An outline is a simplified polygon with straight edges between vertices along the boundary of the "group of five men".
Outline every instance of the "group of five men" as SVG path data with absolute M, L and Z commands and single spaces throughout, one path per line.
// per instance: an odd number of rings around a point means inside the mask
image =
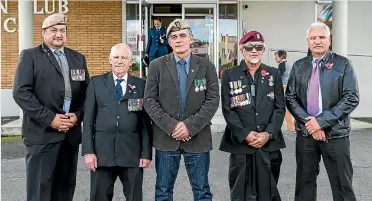
M 43 44 L 21 52 L 15 75 L 13 93 L 14 99 L 24 112 L 22 134 L 26 147 L 27 201 L 72 201 L 75 189 L 79 146 L 81 142 L 85 164 L 91 173 L 91 186 L 90 201 L 112 201 L 115 182 L 118 176 L 123 185 L 123 191 L 127 201 L 142 201 L 143 168 L 149 167 L 152 157 L 152 147 L 155 148 L 156 185 L 155 201 L 171 201 L 182 154 L 195 201 L 212 201 L 212 196 L 208 176 L 212 146 L 211 120 L 218 109 L 221 97 L 222 111 L 227 124 L 219 149 L 230 153 L 229 174 L 230 197 L 232 201 L 281 201 L 277 186 L 282 160 L 281 149 L 286 147 L 281 129 L 286 106 L 296 120 L 296 158 L 297 164 L 295 201 L 316 201 L 316 178 L 319 172 L 319 162 L 322 155 L 329 176 L 334 200 L 356 201 L 352 186 L 352 169 L 349 146 L 350 120 L 349 115 L 359 103 L 358 85 L 353 68 L 348 59 L 329 51 L 330 31 L 324 23 L 316 22 L 309 27 L 307 41 L 312 54 L 295 62 L 290 74 L 285 95 L 279 70 L 261 63 L 266 46 L 263 35 L 256 31 L 247 32 L 239 42 L 240 50 L 244 57 L 239 66 L 224 71 L 221 84 L 221 96 L 215 67 L 210 61 L 191 54 L 190 47 L 193 41 L 192 31 L 186 21 L 175 19 L 167 29 L 166 36 L 174 52 L 151 61 L 146 82 L 127 73 L 133 62 L 132 53 L 127 44 L 121 43 L 112 46 L 109 58 L 111 72 L 89 77 L 85 56 L 64 46 L 67 40 L 67 19 L 63 14 L 53 14 L 45 19 L 42 26 Z

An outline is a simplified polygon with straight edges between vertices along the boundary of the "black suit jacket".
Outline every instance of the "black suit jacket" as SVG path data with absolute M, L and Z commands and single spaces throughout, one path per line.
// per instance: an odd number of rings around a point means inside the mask
M 84 125 L 82 149 L 82 154 L 96 154 L 98 162 L 98 166 L 105 166 L 138 167 L 140 158 L 152 159 L 152 146 L 151 142 L 152 132 L 150 119 L 144 110 L 138 111 L 128 111 L 128 100 L 133 99 L 139 99 L 143 98 L 145 86 L 145 81 L 139 78 L 128 75 L 127 87 L 125 95 L 120 100 L 116 98 L 115 84 L 112 73 L 105 73 L 105 74 L 92 77 L 88 87 L 85 105 Z M 128 85 L 135 86 L 135 89 L 131 89 Z
M 186 91 L 186 97 L 184 113 L 184 117 L 182 120 L 179 115 L 178 84 L 178 76 L 176 68 L 176 62 L 173 53 L 152 61 L 150 65 L 146 86 L 144 106 L 149 115 L 153 121 L 154 139 L 153 145 L 156 149 L 164 151 L 175 151 L 181 146 L 187 152 L 200 153 L 212 150 L 211 121 L 219 105 L 219 87 L 217 74 L 215 66 L 209 61 L 194 55 L 191 55 Z M 177 123 L 184 122 L 192 137 L 191 141 L 182 142 L 174 139 L 171 134 Z M 207 83 L 207 90 L 196 92 L 194 83 L 195 79 L 202 79 L 205 78 Z
M 344 137 L 349 135 L 351 129 L 350 126 L 350 113 L 359 105 L 359 92 L 357 78 L 352 65 L 348 59 L 329 51 L 321 60 L 320 77 L 320 85 L 322 97 L 322 112 L 315 117 L 320 126 L 325 132 L 328 139 Z M 308 85 L 311 75 L 313 67 L 312 56 L 310 55 L 295 62 L 290 75 L 286 91 L 286 102 L 288 109 L 294 117 L 296 121 L 296 127 L 297 133 L 307 137 L 308 135 L 305 125 L 307 121 L 305 118 L 310 116 L 307 112 L 307 99 Z M 325 66 L 333 63 L 331 70 Z
M 76 69 L 80 69 L 85 71 L 85 81 L 72 81 L 70 72 L 70 79 L 72 94 L 70 112 L 75 113 L 78 119 L 77 124 L 71 129 L 67 133 L 59 132 L 50 126 L 57 113 L 64 114 L 63 107 L 65 89 L 63 75 L 56 59 L 51 51 L 44 43 L 34 48 L 26 49 L 21 52 L 15 73 L 13 91 L 13 98 L 23 111 L 22 134 L 25 144 L 43 144 L 61 141 L 65 139 L 76 145 L 80 144 L 81 140 L 81 122 L 83 118 L 83 110 L 87 85 L 89 81 L 89 77 L 85 57 L 78 52 L 65 47 L 64 50 L 67 58 L 70 71 Z
M 237 154 L 252 154 L 257 149 L 247 144 L 245 139 L 251 131 L 262 132 L 268 132 L 273 134 L 274 139 L 269 140 L 262 148 L 265 150 L 270 152 L 278 150 L 286 146 L 282 133 L 281 128 L 284 119 L 285 111 L 285 104 L 284 93 L 280 74 L 278 69 L 261 64 L 261 70 L 266 70 L 269 74 L 262 79 L 261 71 L 258 76 L 256 94 L 256 101 L 245 106 L 230 108 L 231 101 L 230 100 L 231 96 L 230 91 L 229 82 L 241 80 L 242 82 L 242 86 L 246 86 L 240 94 L 250 93 L 250 89 L 246 72 L 247 67 L 244 60 L 240 63 L 240 66 L 224 71 L 221 86 L 222 111 L 227 124 L 220 146 L 220 150 Z M 269 77 L 273 75 L 273 86 L 269 86 Z M 274 96 L 273 101 L 268 95 L 273 93 Z M 233 96 L 237 96 L 235 93 Z

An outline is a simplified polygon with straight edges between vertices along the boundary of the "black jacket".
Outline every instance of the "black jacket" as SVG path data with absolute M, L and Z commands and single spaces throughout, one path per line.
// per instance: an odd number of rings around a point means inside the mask
M 25 144 L 46 144 L 61 141 L 65 139 L 75 146 L 81 143 L 81 124 L 83 117 L 83 112 L 86 90 L 89 81 L 89 77 L 85 57 L 77 51 L 64 47 L 64 51 L 67 59 L 70 71 L 78 69 L 85 72 L 85 80 L 77 81 L 72 80 L 70 75 L 70 79 L 72 94 L 70 112 L 75 113 L 78 119 L 77 124 L 66 133 L 53 129 L 50 125 L 57 113 L 64 114 L 63 107 L 65 89 L 63 77 L 60 67 L 52 51 L 46 45 L 42 44 L 36 47 L 24 50 L 20 53 L 19 61 L 16 68 L 13 89 L 13 97 L 15 101 L 23 111 L 22 134 Z
M 246 72 L 247 68 L 244 59 L 239 66 L 224 71 L 221 86 L 222 111 L 227 124 L 220 146 L 220 150 L 237 154 L 249 154 L 254 153 L 256 149 L 248 144 L 245 139 L 251 131 L 262 132 L 268 132 L 273 134 L 274 139 L 269 140 L 262 148 L 265 150 L 270 152 L 278 150 L 285 147 L 285 142 L 282 134 L 281 127 L 284 119 L 285 105 L 284 93 L 280 74 L 278 69 L 261 64 L 261 70 L 270 73 L 262 78 L 260 71 L 257 78 L 256 101 L 244 106 L 231 108 L 230 105 L 231 104 L 230 97 L 244 94 L 251 93 Z M 238 94 L 231 95 L 230 92 L 229 82 L 237 81 L 242 80 L 242 86 L 247 86 Z M 272 81 L 269 80 L 272 75 Z M 273 82 L 271 87 L 269 83 Z
M 315 117 L 320 126 L 325 132 L 328 139 L 344 137 L 349 135 L 351 127 L 350 126 L 350 113 L 359 105 L 359 95 L 357 79 L 351 62 L 346 58 L 331 52 L 328 52 L 321 60 L 320 82 L 322 98 L 322 113 Z M 311 76 L 313 64 L 312 63 L 312 56 L 308 56 L 295 62 L 290 75 L 286 92 L 286 103 L 289 110 L 296 120 L 296 127 L 297 133 L 308 136 L 308 132 L 304 126 L 306 122 L 305 118 L 311 115 L 306 112 L 307 104 L 307 99 L 308 83 Z M 326 68 L 331 64 L 333 64 L 331 69 Z
M 109 167 L 113 166 L 130 167 L 138 167 L 140 158 L 152 159 L 152 132 L 150 120 L 144 109 L 133 111 L 129 111 L 128 102 L 132 100 L 137 100 L 143 97 L 145 86 L 145 81 L 134 76 L 128 75 L 127 86 L 126 92 L 122 99 L 117 99 L 116 95 L 114 78 L 112 73 L 105 73 L 105 74 L 92 77 L 87 90 L 87 96 L 85 104 L 85 109 L 83 133 L 82 154 L 96 154 L 97 158 L 98 166 L 102 166 Z M 131 89 L 131 86 L 135 86 L 135 89 Z

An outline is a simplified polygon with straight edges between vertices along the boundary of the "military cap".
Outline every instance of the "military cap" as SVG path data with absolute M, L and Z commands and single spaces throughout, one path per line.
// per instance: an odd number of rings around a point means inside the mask
M 180 19 L 175 19 L 174 21 L 170 23 L 167 29 L 167 30 L 166 36 L 168 37 L 170 33 L 171 32 L 178 31 L 186 29 L 190 29 L 190 25 L 184 20 Z
M 241 38 L 241 39 L 239 43 L 240 45 L 244 44 L 248 42 L 264 42 L 264 38 L 262 34 L 260 32 L 256 31 L 251 31 L 247 33 Z
M 45 29 L 55 25 L 67 25 L 67 17 L 63 14 L 59 13 L 55 13 L 47 17 L 44 21 L 42 25 L 42 29 Z

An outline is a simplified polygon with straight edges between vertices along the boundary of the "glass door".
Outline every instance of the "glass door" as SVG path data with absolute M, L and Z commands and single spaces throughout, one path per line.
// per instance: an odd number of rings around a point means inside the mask
M 196 55 L 204 58 L 210 61 L 215 64 L 218 73 L 218 62 L 217 51 L 218 51 L 216 35 L 217 31 L 216 20 L 216 4 L 182 4 L 182 19 L 187 21 L 191 28 L 194 37 L 194 41 L 191 47 L 192 53 Z

